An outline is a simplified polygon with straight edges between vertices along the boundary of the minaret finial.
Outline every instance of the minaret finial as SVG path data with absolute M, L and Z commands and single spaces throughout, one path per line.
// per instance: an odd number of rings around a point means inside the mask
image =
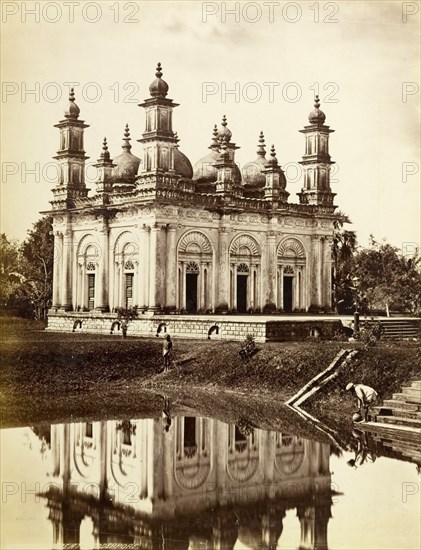
M 105 161 L 109 161 L 110 159 L 110 155 L 107 144 L 107 139 L 108 138 L 104 137 L 103 142 L 101 156 L 100 154 L 101 159 Z
M 162 71 L 162 67 L 160 62 L 157 63 L 157 64 L 155 76 L 158 78 L 161 78 L 163 74 Z
M 180 141 L 178 137 L 178 134 L 175 130 L 174 135 L 174 139 L 175 143 L 174 147 L 177 148 L 179 148 L 178 142 Z
M 320 100 L 318 95 L 315 96 L 315 101 L 314 106 L 315 108 L 319 108 L 320 106 Z
M 65 112 L 65 117 L 68 118 L 73 119 L 77 119 L 79 115 L 80 111 L 80 110 L 76 103 L 75 102 L 75 98 L 74 90 L 73 86 L 70 90 L 68 101 L 70 102 L 67 109 Z
M 225 114 L 224 114 L 222 118 L 222 126 L 226 127 L 227 125 L 227 118 Z
M 210 145 L 209 148 L 214 150 L 219 151 L 220 147 L 220 143 L 217 125 L 215 124 L 213 128 L 212 135 L 212 140 Z
M 275 147 L 272 143 L 270 154 L 271 157 L 267 163 L 273 166 L 278 166 L 278 159 L 277 161 Z
M 130 152 L 132 145 L 131 147 L 130 140 L 131 140 L 130 136 L 130 132 L 128 123 L 126 123 L 124 133 L 122 149 L 126 151 Z
M 260 131 L 259 138 L 258 148 L 257 152 L 258 156 L 265 157 L 266 153 L 265 146 L 265 141 L 263 131 Z

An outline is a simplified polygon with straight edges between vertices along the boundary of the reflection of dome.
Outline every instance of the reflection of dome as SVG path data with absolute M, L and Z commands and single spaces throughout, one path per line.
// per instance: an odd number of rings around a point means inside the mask
M 71 88 L 71 90 L 69 96 L 69 105 L 64 115 L 67 118 L 78 118 L 80 111 L 80 110 L 76 103 L 75 104 L 75 99 L 74 88 Z
M 116 183 L 133 183 L 138 172 L 140 162 L 139 158 L 135 156 L 130 152 L 131 148 L 130 141 L 130 133 L 128 124 L 126 124 L 124 135 L 122 149 L 123 147 L 123 152 L 112 160 L 116 165 L 112 172 L 112 181 Z
M 162 98 L 166 96 L 168 92 L 169 88 L 168 84 L 161 78 L 162 76 L 161 63 L 158 63 L 156 70 L 155 76 L 157 77 L 151 84 L 149 88 L 150 94 L 153 97 L 158 97 Z
M 186 155 L 182 153 L 179 149 L 178 144 L 176 144 L 174 150 L 174 167 L 176 174 L 181 175 L 183 178 L 190 179 L 193 177 L 193 169 L 190 161 Z M 178 142 L 177 133 L 174 135 L 176 142 Z
M 324 124 L 326 117 L 326 115 L 319 109 L 320 103 L 319 96 L 317 95 L 316 94 L 314 106 L 316 108 L 310 112 L 308 118 L 310 123 L 313 124 Z
M 243 181 L 244 187 L 264 187 L 266 182 L 266 177 L 261 171 L 265 166 L 266 162 L 267 162 L 265 157 L 266 153 L 265 148 L 265 142 L 263 133 L 261 130 L 260 134 L 256 160 L 245 165 L 242 170 Z

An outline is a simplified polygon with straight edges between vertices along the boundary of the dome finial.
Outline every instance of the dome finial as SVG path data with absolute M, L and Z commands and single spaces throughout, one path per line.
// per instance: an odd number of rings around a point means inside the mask
M 221 127 L 218 133 L 218 135 L 220 139 L 224 137 L 228 138 L 227 139 L 227 143 L 229 143 L 231 139 L 232 135 L 232 133 L 227 127 L 227 119 L 226 115 L 223 115 L 221 125 Z
M 128 123 L 126 123 L 124 133 L 122 149 L 126 151 L 130 152 L 132 145 L 131 147 L 130 140 L 131 140 L 130 136 L 130 132 Z
M 101 155 L 100 156 L 102 160 L 109 161 L 110 159 L 110 154 L 108 150 L 107 142 L 107 138 L 105 137 L 104 136 L 103 142 Z
M 159 61 L 156 68 L 156 74 L 155 72 L 156 79 L 152 83 L 149 88 L 150 93 L 152 97 L 165 98 L 168 92 L 169 88 L 168 84 L 162 79 L 162 67 Z
M 313 111 L 311 111 L 308 118 L 310 123 L 313 124 L 323 125 L 325 121 L 326 117 L 326 115 L 320 109 L 320 100 L 318 95 L 315 95 L 314 107 Z
M 265 141 L 263 131 L 260 131 L 259 138 L 259 140 L 257 154 L 262 157 L 265 157 L 266 153 L 265 146 Z
M 214 150 L 219 151 L 220 147 L 220 142 L 218 134 L 218 129 L 216 123 L 213 128 L 212 135 L 212 139 L 209 149 L 213 149 Z
M 271 166 L 278 166 L 278 161 L 276 157 L 275 145 L 274 147 L 273 143 L 271 147 L 270 154 L 271 158 L 268 160 L 267 164 Z
M 75 96 L 74 90 L 73 86 L 70 90 L 68 101 L 70 102 L 64 116 L 67 118 L 72 118 L 77 119 L 79 115 L 80 111 L 80 110 L 76 103 L 75 102 Z

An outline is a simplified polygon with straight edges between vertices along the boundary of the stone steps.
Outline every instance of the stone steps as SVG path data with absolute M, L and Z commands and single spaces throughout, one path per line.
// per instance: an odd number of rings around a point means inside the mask
M 397 393 L 393 394 L 392 398 L 396 401 L 402 403 L 404 402 L 412 404 L 421 405 L 421 394 L 420 390 L 416 389 L 412 389 L 412 391 L 406 390 L 402 391 L 401 393 Z
M 421 411 L 421 405 L 414 403 L 408 403 L 403 400 L 391 399 L 387 399 L 383 401 L 383 407 L 386 408 L 396 408 L 415 412 L 417 411 Z
M 381 416 L 390 417 L 405 417 L 411 419 L 421 419 L 421 411 L 404 409 L 397 407 L 392 407 L 378 406 L 371 409 L 373 416 L 377 417 Z
M 421 428 L 421 418 L 409 418 L 405 416 L 396 416 L 378 415 L 377 418 L 377 422 L 389 424 L 393 424 L 400 425 L 416 427 Z
M 412 443 L 419 449 L 421 445 L 421 428 L 417 428 L 406 426 L 389 424 L 378 422 L 368 422 L 355 425 L 357 426 L 365 431 L 373 432 L 382 440 L 390 440 L 395 445 L 403 445 L 404 448 L 413 446 Z
M 416 321 L 409 320 L 382 319 L 380 322 L 383 328 L 382 339 L 398 339 L 409 338 L 411 339 L 419 337 L 419 323 Z M 363 321 L 360 325 L 365 326 L 363 325 L 370 326 L 378 321 Z

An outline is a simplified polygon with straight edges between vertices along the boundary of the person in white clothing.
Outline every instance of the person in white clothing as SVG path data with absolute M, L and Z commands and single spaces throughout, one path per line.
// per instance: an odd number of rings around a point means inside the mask
M 378 395 L 376 391 L 372 387 L 360 384 L 349 383 L 345 388 L 347 391 L 354 390 L 355 394 L 357 398 L 357 402 L 360 414 L 362 413 L 363 417 L 363 421 L 367 421 L 368 415 L 368 411 L 369 407 L 377 401 Z

